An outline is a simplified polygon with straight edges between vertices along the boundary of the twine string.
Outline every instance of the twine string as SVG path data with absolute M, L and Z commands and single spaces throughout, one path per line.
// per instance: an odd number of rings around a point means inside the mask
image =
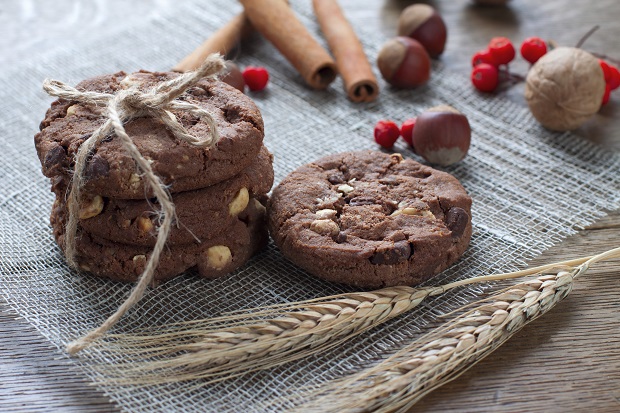
M 208 57 L 198 70 L 186 73 L 160 84 L 149 91 L 140 91 L 138 84 L 114 94 L 78 90 L 57 80 L 46 80 L 43 85 L 44 91 L 53 96 L 82 103 L 99 106 L 106 105 L 106 120 L 80 147 L 77 152 L 68 203 L 68 220 L 65 230 L 65 254 L 68 264 L 74 268 L 78 267 L 76 260 L 76 239 L 81 196 L 81 191 L 84 185 L 84 172 L 89 156 L 100 141 L 111 133 L 115 133 L 124 148 L 134 160 L 146 183 L 151 188 L 161 207 L 162 220 L 159 229 L 155 246 L 137 283 L 128 297 L 115 312 L 98 327 L 77 340 L 67 345 L 68 354 L 74 355 L 105 334 L 134 305 L 141 299 L 147 287 L 151 283 L 175 216 L 175 207 L 170 195 L 163 182 L 153 171 L 149 163 L 142 155 L 123 126 L 129 120 L 140 117 L 147 116 L 159 119 L 176 138 L 196 147 L 212 147 L 218 142 L 219 136 L 214 119 L 209 112 L 195 104 L 174 100 L 203 78 L 217 75 L 224 67 L 223 59 L 219 55 L 215 54 Z M 190 134 L 178 121 L 172 111 L 186 111 L 207 123 L 211 135 L 204 140 Z

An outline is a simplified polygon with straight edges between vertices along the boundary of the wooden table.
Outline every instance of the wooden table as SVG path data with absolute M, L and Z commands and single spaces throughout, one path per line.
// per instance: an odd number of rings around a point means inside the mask
M 620 262 L 616 260 L 597 265 L 583 278 L 578 280 L 574 292 L 547 315 L 529 325 L 500 349 L 453 382 L 433 392 L 415 407 L 415 411 L 553 412 L 581 411 L 620 412 Z M 560 44 L 573 46 L 588 29 L 598 24 L 602 28 L 587 41 L 585 48 L 620 58 L 618 43 L 620 36 L 620 3 L 616 0 L 599 0 L 592 2 L 573 0 L 512 0 L 508 8 L 480 8 L 465 0 L 427 1 L 441 11 L 449 29 L 449 41 L 442 61 L 452 70 L 469 73 L 471 55 L 486 45 L 491 37 L 499 35 L 510 37 L 517 45 L 525 38 L 534 35 L 555 40 Z M 101 393 L 89 386 L 65 360 L 59 359 L 37 333 L 0 303 L 0 370 L 0 411 L 49 411 L 112 412 L 119 411 Z M 539 264 L 597 253 L 620 244 L 620 212 L 617 211 L 550 250 L 531 264 Z M 394 29 L 400 10 L 411 2 L 391 0 L 340 0 L 351 20 L 380 19 L 386 40 L 394 35 Z M 614 150 L 620 150 L 620 91 L 596 117 L 576 132 L 582 136 Z M 502 94 L 524 106 L 521 86 Z M 525 74 L 526 64 L 514 64 L 512 69 Z

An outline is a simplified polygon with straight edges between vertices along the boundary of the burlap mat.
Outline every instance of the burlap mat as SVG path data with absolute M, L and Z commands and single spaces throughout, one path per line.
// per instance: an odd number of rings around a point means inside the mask
M 375 121 L 387 117 L 401 121 L 430 106 L 447 103 L 467 114 L 474 132 L 470 155 L 460 164 L 445 169 L 459 178 L 474 199 L 473 220 L 475 228 L 471 246 L 462 260 L 432 283 L 522 268 L 527 260 L 613 209 L 620 208 L 620 157 L 569 134 L 550 133 L 541 128 L 531 117 L 528 110 L 498 98 L 483 97 L 474 92 L 467 79 L 436 66 L 429 85 L 415 91 L 396 91 L 383 84 L 381 99 L 371 104 L 351 104 L 346 98 L 339 80 L 323 93 L 307 89 L 294 69 L 268 44 L 257 36 L 241 52 L 237 60 L 242 66 L 254 64 L 268 66 L 272 80 L 266 91 L 253 94 L 265 118 L 266 144 L 275 156 L 276 183 L 298 166 L 328 153 L 376 147 L 371 136 Z M 9 9 L 2 22 L 16 27 L 15 37 L 25 36 L 27 28 L 39 25 L 41 34 L 54 18 L 69 22 L 61 35 L 74 41 L 60 45 L 57 38 L 35 37 L 16 46 L 9 65 L 0 68 L 0 250 L 0 295 L 53 344 L 62 349 L 66 343 L 101 323 L 122 301 L 132 287 L 69 271 L 52 237 L 48 221 L 52 198 L 47 180 L 42 176 L 32 138 L 51 100 L 40 91 L 41 81 L 48 76 L 74 84 L 84 77 L 121 70 L 165 70 L 183 57 L 207 35 L 241 9 L 227 0 L 164 2 L 158 12 L 151 11 L 149 2 L 130 6 L 115 0 L 103 6 L 99 3 L 81 12 L 80 21 L 101 18 L 103 12 L 117 23 L 103 38 L 60 12 L 70 10 L 69 1 L 54 2 L 51 18 L 42 13 L 32 17 L 25 5 Z M 372 364 L 417 336 L 436 316 L 475 298 L 486 287 L 475 286 L 429 300 L 426 304 L 327 353 L 190 392 L 185 384 L 142 388 L 97 385 L 127 411 L 238 411 L 241 405 L 246 412 L 283 411 L 288 405 L 270 402 L 305 385 L 330 380 Z M 114 331 L 129 331 L 142 326 L 213 316 L 228 311 L 349 291 L 346 287 L 315 280 L 286 261 L 273 246 L 236 273 L 216 281 L 205 281 L 190 273 L 148 292 L 144 299 L 124 318 Z M 372 61 L 384 39 L 375 28 L 354 23 Z M 87 350 L 76 362 L 96 384 L 102 379 L 90 362 L 115 362 L 95 350 Z M 292 2 L 304 23 L 320 37 L 308 2 Z M 122 6 L 144 16 L 139 25 L 123 17 Z M 403 144 L 396 147 L 406 157 L 415 157 Z

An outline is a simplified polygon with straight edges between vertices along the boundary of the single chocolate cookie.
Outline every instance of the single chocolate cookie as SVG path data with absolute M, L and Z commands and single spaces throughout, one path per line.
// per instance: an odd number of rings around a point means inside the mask
M 142 155 L 149 160 L 154 171 L 164 182 L 172 193 L 203 188 L 230 178 L 249 166 L 256 157 L 262 145 L 264 132 L 262 118 L 258 109 L 251 99 L 236 89 L 218 80 L 203 79 L 177 99 L 198 105 L 210 113 L 216 122 L 220 138 L 214 148 L 198 148 L 178 139 L 157 119 L 147 116 L 127 121 L 125 128 Z M 74 159 L 79 147 L 105 120 L 105 108 L 61 99 L 53 102 L 40 126 L 40 132 L 35 135 L 35 144 L 44 175 L 56 180 L 68 180 L 74 168 Z M 128 199 L 141 199 L 152 196 L 151 190 L 140 175 L 135 162 L 124 150 L 119 138 L 115 134 L 111 134 L 97 145 L 85 168 L 85 192 L 113 198 Z M 139 85 L 142 90 L 180 75 L 176 73 L 154 73 L 142 71 L 128 75 L 123 72 L 89 79 L 78 84 L 77 89 L 84 91 L 94 91 L 112 94 L 131 85 Z M 194 136 L 206 138 L 211 134 L 206 122 L 184 111 L 179 111 L 174 113 L 181 124 Z
M 229 228 L 220 234 L 203 243 L 168 247 L 163 250 L 155 274 L 154 281 L 161 281 L 173 278 L 194 267 L 203 278 L 216 278 L 231 272 L 243 266 L 251 256 L 266 246 L 268 238 L 265 222 L 265 207 L 253 199 L 250 205 Z M 133 282 L 140 276 L 152 251 L 149 247 L 134 246 L 95 239 L 90 234 L 79 230 L 76 242 L 77 251 L 76 260 L 81 268 L 98 276 L 120 281 Z M 64 227 L 61 222 L 52 217 L 51 221 L 55 237 L 62 250 L 65 246 Z
M 205 241 L 224 231 L 233 224 L 237 217 L 248 205 L 251 199 L 263 197 L 271 188 L 273 180 L 272 156 L 264 146 L 258 156 L 251 165 L 233 178 L 202 189 L 173 194 L 177 220 L 169 234 L 168 245 L 179 245 Z M 83 197 L 80 213 L 81 217 L 79 224 L 85 232 L 94 238 L 133 245 L 154 246 L 157 238 L 159 207 L 155 200 L 123 200 L 88 194 Z M 56 200 L 52 213 L 55 219 L 64 222 L 66 213 L 66 187 L 56 187 Z
M 472 231 L 470 215 L 471 199 L 458 181 L 451 175 L 403 158 L 398 154 L 390 155 L 374 151 L 361 151 L 328 156 L 301 167 L 286 177 L 274 190 L 268 204 L 268 225 L 272 236 L 285 257 L 318 277 L 363 288 L 376 288 L 399 285 L 416 285 L 445 269 L 459 258 L 468 246 Z

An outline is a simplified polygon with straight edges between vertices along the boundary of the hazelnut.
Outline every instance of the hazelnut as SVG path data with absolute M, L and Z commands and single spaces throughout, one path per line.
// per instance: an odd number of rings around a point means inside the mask
M 102 197 L 98 195 L 94 196 L 94 197 L 82 200 L 79 209 L 78 215 L 79 219 L 86 219 L 94 217 L 100 214 L 104 206 L 104 202 Z
M 147 259 L 145 255 L 135 255 L 132 259 L 132 260 L 134 267 L 133 269 L 135 274 L 140 274 L 144 269 L 146 265 Z
M 340 231 L 339 226 L 333 221 L 329 219 L 318 219 L 311 222 L 310 226 L 310 230 L 322 235 L 336 236 Z
M 390 159 L 397 164 L 401 163 L 404 159 L 401 153 L 393 153 L 391 154 L 390 155 Z
M 346 195 L 347 194 L 351 193 L 355 188 L 348 184 L 342 184 L 338 186 L 337 190 L 340 192 L 341 192 Z
M 412 136 L 414 151 L 430 163 L 446 166 L 456 163 L 465 157 L 469 149 L 471 138 L 471 129 L 467 117 L 452 107 L 446 105 L 442 105 L 427 110 L 418 116 Z
M 412 38 L 418 41 L 426 50 L 431 58 L 436 58 L 443 53 L 447 37 L 447 29 L 443 19 L 433 7 L 425 4 L 414 4 L 407 7 L 401 12 L 398 24 L 398 35 Z
M 137 255 L 132 258 L 133 263 L 136 265 L 144 264 L 146 261 L 146 256 L 144 255 Z
M 525 96 L 531 112 L 536 119 L 546 128 L 557 131 L 566 131 L 576 129 L 591 117 L 599 110 L 605 91 L 606 83 L 598 59 L 582 49 L 567 47 L 558 47 L 544 55 L 531 67 L 526 79 Z
M 208 248 L 206 253 L 207 257 L 207 265 L 212 268 L 220 270 L 222 269 L 232 261 L 232 255 L 230 250 L 227 246 L 221 245 L 216 245 Z
M 240 69 L 234 62 L 227 60 L 225 63 L 225 67 L 220 76 L 220 80 L 237 89 L 244 93 L 245 89 L 245 83 Z
M 334 218 L 337 214 L 337 211 L 333 209 L 322 209 L 316 211 L 316 214 L 319 218 L 324 219 L 330 219 Z
M 429 210 L 421 210 L 416 208 L 410 207 L 405 207 L 405 208 L 398 210 L 394 211 L 391 215 L 392 216 L 405 215 L 414 216 L 418 216 L 435 219 L 435 215 Z
M 152 222 L 149 218 L 145 217 L 139 217 L 137 220 L 137 226 L 140 231 L 144 233 L 148 233 L 152 231 L 154 227 L 154 226 Z
M 66 117 L 72 116 L 75 115 L 76 111 L 78 107 L 78 105 L 76 104 L 73 105 L 68 107 L 66 113 Z
M 408 37 L 397 37 L 385 43 L 379 53 L 377 61 L 378 67 L 382 75 L 387 82 L 396 87 L 403 88 L 412 88 L 424 84 L 429 80 L 431 67 L 430 58 L 427 52 L 424 48 L 418 41 Z
M 129 180 L 129 184 L 132 189 L 136 189 L 139 188 L 140 184 L 140 179 L 141 181 L 140 175 L 136 174 L 137 173 L 132 173 L 130 176 Z
M 244 210 L 247 206 L 249 202 L 250 197 L 247 188 L 242 187 L 238 192 L 234 198 L 229 205 L 229 214 L 232 216 L 236 216 Z

